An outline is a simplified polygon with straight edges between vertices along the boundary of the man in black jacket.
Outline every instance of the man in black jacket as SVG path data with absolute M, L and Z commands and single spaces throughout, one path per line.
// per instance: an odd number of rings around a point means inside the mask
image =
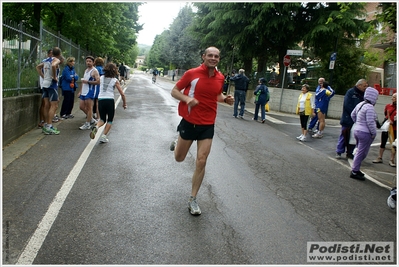
M 230 78 L 230 81 L 233 81 L 235 86 L 234 99 L 235 99 L 234 106 L 234 112 L 233 116 L 237 119 L 238 111 L 238 106 L 240 102 L 240 110 L 239 117 L 243 119 L 243 117 L 245 109 L 246 93 L 248 89 L 249 81 L 249 80 L 245 75 L 245 71 L 244 69 L 240 69 L 238 74 Z
M 337 144 L 336 153 L 336 159 L 341 158 L 341 154 L 346 151 L 346 157 L 353 159 L 353 153 L 355 146 L 350 144 L 349 143 L 350 132 L 352 127 L 354 123 L 351 117 L 351 113 L 356 106 L 356 105 L 364 100 L 364 95 L 365 91 L 368 86 L 368 82 L 364 79 L 360 79 L 353 88 L 349 89 L 346 93 L 344 98 L 343 109 L 342 115 L 340 120 L 341 128 L 341 133 Z

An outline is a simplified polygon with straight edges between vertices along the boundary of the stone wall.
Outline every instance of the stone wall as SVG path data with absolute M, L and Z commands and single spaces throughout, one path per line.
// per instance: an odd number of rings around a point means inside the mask
M 41 102 L 41 94 L 34 94 L 32 95 L 27 95 L 15 97 L 11 97 L 3 98 L 2 102 L 3 106 L 3 122 L 2 126 L 3 132 L 3 147 L 29 131 L 36 127 L 39 121 L 39 109 Z

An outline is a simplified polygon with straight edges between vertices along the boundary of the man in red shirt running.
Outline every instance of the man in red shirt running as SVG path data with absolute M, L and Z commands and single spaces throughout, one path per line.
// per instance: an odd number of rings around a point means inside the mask
M 204 177 L 207 158 L 210 152 L 214 133 L 214 127 L 217 111 L 217 102 L 223 102 L 231 105 L 234 103 L 234 99 L 231 95 L 227 96 L 223 95 L 224 75 L 218 71 L 216 67 L 220 60 L 220 51 L 215 47 L 208 47 L 202 56 L 203 62 L 200 66 L 186 71 L 170 92 L 173 97 L 180 101 L 178 107 L 178 112 L 182 119 L 177 128 L 179 135 L 177 141 L 172 142 L 170 149 L 174 151 L 175 161 L 182 162 L 185 158 L 194 140 L 197 140 L 197 150 L 196 167 L 192 179 L 192 186 L 191 195 L 188 202 L 188 207 L 192 215 L 200 215 L 201 211 L 198 205 L 196 198 Z

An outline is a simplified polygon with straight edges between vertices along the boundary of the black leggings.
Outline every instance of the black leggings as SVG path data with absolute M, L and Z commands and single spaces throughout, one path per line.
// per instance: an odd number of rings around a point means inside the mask
M 307 129 L 307 125 L 309 117 L 309 115 L 300 115 L 300 118 L 301 128 L 306 129 Z
M 105 124 L 105 122 L 112 123 L 114 116 L 115 112 L 115 108 L 114 106 L 115 104 L 114 99 L 99 99 L 98 103 L 100 116 L 100 118 Z
M 386 131 L 382 132 L 381 133 L 381 141 L 380 148 L 384 148 L 384 150 L 389 137 L 388 132 L 384 132 Z M 396 130 L 393 130 L 394 136 L 394 141 L 396 138 Z

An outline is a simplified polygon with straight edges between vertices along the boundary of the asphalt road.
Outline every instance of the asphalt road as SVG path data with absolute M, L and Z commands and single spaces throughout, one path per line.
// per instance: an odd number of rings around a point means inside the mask
M 176 163 L 168 144 L 177 137 L 176 127 L 181 118 L 177 115 L 177 101 L 170 96 L 172 82 L 159 78 L 155 85 L 151 83 L 151 76 L 135 72 L 129 81 L 126 91 L 128 110 L 118 105 L 108 144 L 98 144 L 98 137 L 93 142 L 89 137 L 89 132 L 77 129 L 84 121 L 84 114 L 79 110 L 74 118 L 56 125 L 61 132 L 59 136 L 42 136 L 39 129 L 32 133 L 34 140 L 26 141 L 30 148 L 5 164 L 3 170 L 3 264 L 217 264 L 307 264 L 307 241 L 387 241 L 396 243 L 396 212 L 389 209 L 386 204 L 390 185 L 377 182 L 374 168 L 387 168 L 385 174 L 395 173 L 390 166 L 375 166 L 366 160 L 364 169 L 369 179 L 363 182 L 349 178 L 350 161 L 334 159 L 334 148 L 340 127 L 331 121 L 324 138 L 303 143 L 296 140 L 299 130 L 298 117 L 270 113 L 265 124 L 252 121 L 249 104 L 244 120 L 232 118 L 232 107 L 224 104 L 219 105 L 212 151 L 209 157 L 204 181 L 197 198 L 202 211 L 202 216 L 190 216 L 186 204 L 191 185 L 191 177 L 194 167 L 196 150 L 195 144 L 184 162 Z

